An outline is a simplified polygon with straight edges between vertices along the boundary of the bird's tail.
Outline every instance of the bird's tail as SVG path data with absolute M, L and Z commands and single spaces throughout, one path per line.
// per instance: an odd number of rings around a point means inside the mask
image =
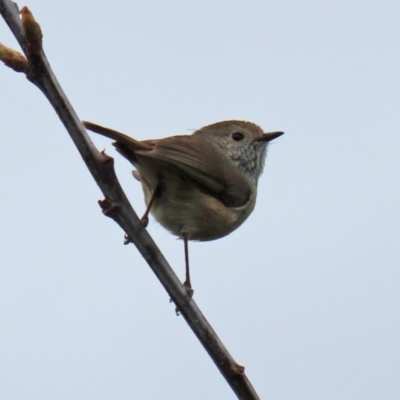
M 118 145 L 124 145 L 128 147 L 133 151 L 142 150 L 150 150 L 153 148 L 152 144 L 146 141 L 138 141 L 122 133 L 99 125 L 86 121 L 82 121 L 83 126 L 87 129 L 91 131 L 109 138 L 114 140 L 118 143 L 113 144 L 118 148 Z

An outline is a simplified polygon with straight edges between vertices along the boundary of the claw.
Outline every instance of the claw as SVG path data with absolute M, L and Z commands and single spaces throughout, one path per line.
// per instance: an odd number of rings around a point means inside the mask
M 191 286 L 190 282 L 186 281 L 184 283 L 183 281 L 183 286 L 184 286 L 190 299 L 193 297 L 194 291 Z
M 190 284 L 190 282 L 185 281 L 183 284 L 184 288 L 185 287 L 188 297 L 189 297 L 188 302 L 192 299 L 194 292 Z M 178 305 L 176 305 L 175 310 L 176 315 L 178 316 L 181 314 L 180 309 Z M 170 298 L 169 303 L 173 302 L 172 298 Z
M 128 234 L 125 234 L 124 237 L 124 245 L 129 245 L 127 244 L 133 243 Z
M 149 222 L 149 217 L 148 219 L 147 215 L 144 215 L 140 220 L 144 229 L 145 228 L 147 227 Z

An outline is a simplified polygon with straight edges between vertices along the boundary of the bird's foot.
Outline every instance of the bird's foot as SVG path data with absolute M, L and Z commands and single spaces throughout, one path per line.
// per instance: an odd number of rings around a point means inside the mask
M 183 281 L 183 286 L 185 287 L 188 297 L 188 302 L 192 299 L 194 292 L 194 291 L 191 286 L 190 282 L 185 281 L 184 283 Z M 175 310 L 176 315 L 179 316 L 181 313 L 180 309 L 178 305 L 176 305 Z M 172 298 L 170 298 L 169 302 L 173 302 Z
M 140 220 L 141 223 L 143 228 L 146 228 L 148 226 L 149 220 L 148 216 L 147 215 L 143 215 L 141 219 Z
M 128 234 L 125 234 L 124 237 L 124 245 L 129 245 L 127 244 L 133 243 Z
M 148 226 L 149 220 L 148 216 L 145 214 L 140 220 L 140 222 L 143 228 L 146 228 Z M 124 237 L 124 245 L 126 245 L 134 242 L 130 239 L 130 238 L 128 234 L 125 234 Z
M 193 297 L 194 291 L 192 288 L 191 283 L 190 281 L 186 280 L 183 283 L 183 285 L 185 288 L 189 297 L 190 300 Z

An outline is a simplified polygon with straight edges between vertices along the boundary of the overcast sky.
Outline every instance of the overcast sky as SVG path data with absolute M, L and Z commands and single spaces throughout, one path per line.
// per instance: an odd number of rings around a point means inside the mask
M 25 0 L 43 29 L 45 53 L 80 118 L 118 129 L 140 140 L 188 133 L 207 124 L 232 118 L 255 122 L 265 130 L 282 130 L 286 133 L 270 145 L 265 170 L 260 182 L 256 209 L 243 226 L 228 237 L 213 242 L 189 244 L 195 300 L 237 362 L 246 367 L 246 373 L 262 399 L 303 400 L 388 400 L 400 398 L 400 208 L 400 80 L 400 3 L 396 1 L 183 1 Z M 166 293 L 133 245 L 123 247 L 123 233 L 114 222 L 103 216 L 97 203 L 102 196 L 61 123 L 41 92 L 20 75 L 3 66 L 0 70 L 1 138 L 0 307 L 0 398 L 9 400 L 235 399 L 231 390 L 181 317 L 177 317 Z M 109 140 L 91 134 L 97 146 L 115 158 L 118 177 L 139 215 L 145 208 L 140 184 L 131 177 L 131 164 L 114 152 Z M 152 220 L 148 228 L 180 278 L 184 278 L 183 244 Z M 0 19 L 0 43 L 19 48 L 5 23 Z

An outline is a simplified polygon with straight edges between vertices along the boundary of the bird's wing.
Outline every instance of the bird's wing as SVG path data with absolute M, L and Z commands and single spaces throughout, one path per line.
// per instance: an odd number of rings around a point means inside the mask
M 152 149 L 146 150 L 135 150 L 135 155 L 154 160 L 184 176 L 191 178 L 207 191 L 211 193 L 229 207 L 238 207 L 247 203 L 251 194 L 252 188 L 251 183 L 244 173 L 225 156 L 223 152 L 207 139 L 199 136 L 176 136 L 154 141 Z
M 82 121 L 85 128 L 94 132 L 115 140 L 113 144 L 122 155 L 135 164 L 137 160 L 137 156 L 149 159 L 160 164 L 162 168 L 171 168 L 181 175 L 186 176 L 194 180 L 205 190 L 221 200 L 227 207 L 239 207 L 247 203 L 252 191 L 251 183 L 244 173 L 237 168 L 223 153 L 221 149 L 216 148 L 214 143 L 209 142 L 206 138 L 199 136 L 175 136 L 163 139 L 148 141 L 138 141 L 122 133 L 87 121 Z

